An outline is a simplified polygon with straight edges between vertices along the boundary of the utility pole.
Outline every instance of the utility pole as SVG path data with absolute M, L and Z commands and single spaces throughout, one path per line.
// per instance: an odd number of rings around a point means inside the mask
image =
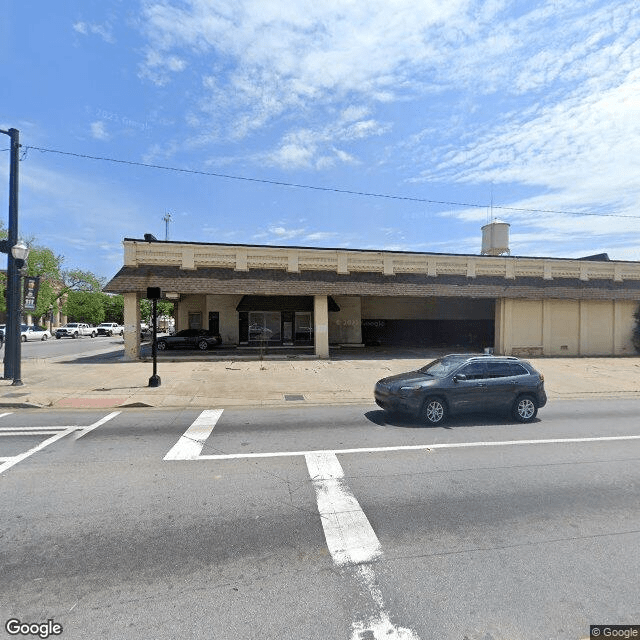
M 7 253 L 7 317 L 5 341 L 4 379 L 14 379 L 13 385 L 22 385 L 21 376 L 21 353 L 20 310 L 21 306 L 20 295 L 20 277 L 17 264 L 11 250 L 18 243 L 18 185 L 19 163 L 19 133 L 17 129 L 12 128 L 7 131 L 1 129 L 0 132 L 10 136 L 11 141 L 8 236 L 6 241 L 0 242 L 0 251 Z
M 171 215 L 168 211 L 163 218 L 165 222 L 165 240 L 166 242 L 169 238 L 169 224 L 171 220 Z

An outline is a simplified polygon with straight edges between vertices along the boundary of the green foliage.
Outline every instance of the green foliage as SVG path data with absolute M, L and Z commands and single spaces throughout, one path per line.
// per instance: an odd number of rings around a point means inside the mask
M 636 351 L 640 353 L 640 305 L 634 314 L 634 318 L 636 321 L 636 325 L 634 328 L 632 336 L 632 341 Z
M 60 268 L 63 259 L 61 256 L 57 256 L 48 248 L 36 246 L 31 246 L 27 262 L 27 275 L 32 276 L 40 276 L 40 284 L 36 308 L 32 315 L 37 318 L 42 317 L 49 313 L 49 308 L 56 306 L 56 295 L 53 284 L 59 280 Z
M 101 323 L 104 319 L 105 315 L 104 303 L 103 301 L 104 295 L 98 292 L 84 291 L 69 291 L 66 301 L 62 309 L 63 313 L 68 316 L 70 321 L 85 322 L 94 325 Z
M 122 295 L 113 296 L 105 294 L 101 294 L 103 297 L 103 303 L 105 314 L 103 322 L 115 322 L 119 324 L 124 324 L 124 299 Z
M 150 300 L 144 298 L 140 300 L 141 321 L 151 325 L 152 305 Z M 157 313 L 158 317 L 163 316 L 172 316 L 174 309 L 174 303 L 164 300 L 157 300 Z
M 101 291 L 105 280 L 90 272 L 79 269 L 72 269 L 66 270 L 62 268 L 64 260 L 63 256 L 57 255 L 50 249 L 36 244 L 35 237 L 27 238 L 26 243 L 30 250 L 26 267 L 26 274 L 30 276 L 40 276 L 40 285 L 36 309 L 31 315 L 35 318 L 42 318 L 47 316 L 51 307 L 55 309 L 59 306 L 60 300 L 72 291 L 93 292 L 97 295 L 102 296 Z M 1 273 L 0 278 L 0 311 L 6 311 L 6 299 L 4 293 L 6 289 L 6 273 Z M 106 306 L 115 317 L 116 322 L 123 314 L 118 311 L 117 302 L 115 307 Z M 6 238 L 8 233 L 3 223 L 0 219 L 0 239 Z M 91 305 L 96 308 L 101 305 L 95 302 Z

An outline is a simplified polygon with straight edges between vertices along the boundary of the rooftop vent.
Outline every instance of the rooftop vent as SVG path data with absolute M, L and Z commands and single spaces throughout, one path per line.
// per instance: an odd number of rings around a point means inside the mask
M 154 235 L 149 233 L 145 233 L 144 236 L 144 240 L 148 242 L 157 241 L 157 239 Z
M 583 257 L 579 258 L 579 260 L 595 261 L 610 261 L 610 259 L 607 253 L 599 253 L 601 254 L 597 254 Z

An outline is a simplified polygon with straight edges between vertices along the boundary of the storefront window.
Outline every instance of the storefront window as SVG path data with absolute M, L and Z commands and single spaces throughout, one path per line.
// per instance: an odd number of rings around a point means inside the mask
M 258 341 L 281 342 L 281 312 L 249 312 L 249 341 Z

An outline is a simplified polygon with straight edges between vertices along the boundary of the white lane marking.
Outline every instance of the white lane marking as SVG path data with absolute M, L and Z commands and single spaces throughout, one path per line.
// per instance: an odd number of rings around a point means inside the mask
M 36 430 L 31 430 L 27 431 L 17 430 L 0 430 L 0 436 L 16 436 L 23 435 L 30 436 L 47 435 L 59 433 L 61 429 L 40 429 Z
M 13 412 L 8 412 L 0 414 L 0 418 L 5 417 L 13 414 L 11 413 Z
M 373 570 L 371 566 L 364 565 L 356 567 L 356 576 L 361 585 L 362 589 L 367 591 L 373 603 L 374 613 L 361 620 L 357 621 L 352 624 L 351 640 L 360 640 L 364 638 L 375 640 L 419 640 L 418 636 L 409 628 L 397 627 L 392 624 Z
M 13 457 L 0 464 L 0 474 L 1 474 L 8 469 L 37 452 L 43 449 L 54 442 L 71 433 L 76 429 L 74 428 L 69 428 L 64 431 L 57 433 L 26 452 Z
M 629 436 L 614 436 L 528 440 L 495 441 L 460 443 L 450 443 L 394 446 L 320 450 L 250 453 L 202 455 L 195 459 L 202 460 L 218 460 L 252 458 L 286 457 L 293 456 L 305 456 L 309 454 L 318 454 L 327 452 L 338 454 L 367 453 L 403 451 L 429 450 L 457 448 L 504 446 L 548 444 L 621 441 L 636 440 L 640 439 L 640 435 L 631 435 Z
M 339 566 L 371 562 L 381 555 L 380 543 L 372 527 L 357 500 L 343 481 L 343 470 L 335 454 L 328 452 L 305 455 L 306 462 L 316 494 L 319 512 L 328 548 L 335 563 Z
M 88 426 L 87 427 L 81 428 L 80 432 L 75 435 L 74 441 L 86 435 L 92 431 L 115 417 L 121 413 L 120 411 L 116 411 L 109 414 L 103 418 Z
M 5 432 L 14 432 L 27 433 L 33 431 L 40 431 L 45 429 L 58 431 L 67 429 L 72 428 L 79 428 L 74 426 L 68 425 L 63 426 L 43 426 L 21 427 L 0 427 L 0 433 Z
M 8 461 L 12 459 L 12 457 L 0 457 L 0 463 Z
M 365 637 L 374 640 L 420 640 L 412 630 L 393 625 L 383 600 L 373 569 L 369 564 L 381 557 L 382 551 L 380 543 L 368 519 L 354 496 L 344 481 L 344 472 L 335 454 L 331 452 L 316 452 L 305 454 L 306 463 L 316 494 L 319 513 L 327 545 L 335 564 L 341 567 L 355 566 L 356 575 L 362 592 L 367 594 L 371 602 L 369 616 L 352 624 L 351 640 L 360 640 Z
M 203 411 L 166 455 L 163 460 L 190 460 L 199 459 L 200 454 L 207 439 L 223 413 L 222 409 L 216 410 L 207 410 Z

